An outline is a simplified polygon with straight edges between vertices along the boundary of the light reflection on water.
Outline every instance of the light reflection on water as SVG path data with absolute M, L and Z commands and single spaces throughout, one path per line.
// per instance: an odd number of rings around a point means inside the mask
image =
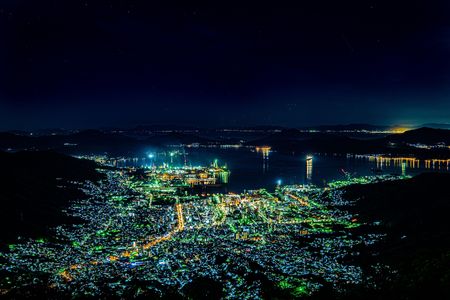
M 419 160 L 407 157 L 397 158 L 369 155 L 321 155 L 315 154 L 312 160 L 307 160 L 305 155 L 290 155 L 274 152 L 269 149 L 251 151 L 247 149 L 189 149 L 189 153 L 185 154 L 181 152 L 172 156 L 162 153 L 157 154 L 152 158 L 144 157 L 117 161 L 117 167 L 132 166 L 145 166 L 166 164 L 179 166 L 188 165 L 208 165 L 217 158 L 220 166 L 227 165 L 231 172 L 228 185 L 224 189 L 224 191 L 240 192 L 246 189 L 266 188 L 271 189 L 275 188 L 278 180 L 282 180 L 283 184 L 305 184 L 310 183 L 322 186 L 331 181 L 344 179 L 348 176 L 361 176 L 377 174 L 392 174 L 415 175 L 420 173 L 433 171 L 442 172 L 449 172 L 450 160 Z

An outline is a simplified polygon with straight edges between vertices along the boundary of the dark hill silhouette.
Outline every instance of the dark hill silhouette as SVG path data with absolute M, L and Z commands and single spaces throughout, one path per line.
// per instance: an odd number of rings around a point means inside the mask
M 67 181 L 81 181 L 88 180 L 95 181 L 101 179 L 102 175 L 95 170 L 99 166 L 94 162 L 75 158 L 52 152 L 40 152 L 31 151 L 27 152 L 9 153 L 0 152 L 0 164 L 2 168 L 0 175 L 1 188 L 0 193 L 0 203 L 2 207 L 0 211 L 0 240 L 11 239 L 19 234 L 36 236 L 43 233 L 48 226 L 68 221 L 60 212 L 61 208 L 67 205 L 69 201 L 83 196 L 82 192 L 70 185 Z M 58 185 L 68 187 L 59 189 Z
M 450 150 L 446 148 L 430 150 L 414 148 L 406 145 L 410 143 L 419 143 L 433 145 L 443 142 L 450 146 L 450 130 L 427 128 L 423 127 L 400 134 L 390 135 L 382 138 L 368 139 L 360 139 L 346 136 L 340 133 L 307 132 L 296 129 L 285 129 L 263 137 L 254 136 L 254 139 L 245 143 L 246 145 L 255 146 L 267 145 L 278 151 L 287 152 L 316 152 L 339 153 L 377 153 L 400 154 L 413 154 L 421 156 L 431 156 L 444 158 L 450 155 Z M 196 134 L 176 132 L 162 133 L 154 133 L 149 136 L 142 136 L 138 137 L 127 135 L 127 132 L 108 132 L 96 130 L 88 130 L 65 135 L 51 135 L 34 137 L 9 133 L 0 133 L 0 150 L 6 150 L 10 148 L 15 151 L 23 149 L 53 150 L 64 153 L 73 154 L 99 154 L 108 153 L 112 155 L 124 155 L 145 152 L 148 147 L 163 147 L 174 144 L 190 144 L 194 143 L 207 144 L 216 144 L 222 142 L 230 143 L 231 142 L 237 143 L 241 140 L 228 136 L 224 137 L 213 133 L 213 137 L 205 131 L 202 136 Z
M 299 141 L 304 140 L 311 136 L 309 133 L 302 132 L 296 129 L 284 129 L 284 130 L 269 135 L 265 137 L 260 138 L 247 142 L 247 145 L 259 146 L 264 145 L 268 145 L 273 147 L 277 147 L 289 145 L 296 145 Z
M 330 125 L 324 125 L 312 127 L 308 127 L 308 128 L 313 129 L 325 131 L 326 130 L 340 131 L 347 130 L 385 130 L 389 129 L 389 126 L 384 126 L 376 125 L 361 123 L 356 123 L 352 124 L 348 124 Z
M 114 151 L 122 149 L 126 147 L 134 150 L 138 142 L 132 138 L 116 133 L 107 133 L 96 130 L 88 130 L 66 135 L 48 135 L 32 137 L 30 136 L 16 135 L 9 133 L 0 133 L 0 149 L 4 149 L 11 148 L 15 150 L 28 149 L 32 149 L 47 150 L 51 149 L 63 152 L 75 153 L 96 152 Z
M 386 137 L 374 139 L 357 139 L 337 134 L 327 133 L 310 133 L 304 132 L 294 129 L 287 130 L 248 142 L 248 145 L 260 146 L 265 145 L 273 147 L 275 150 L 287 152 L 314 152 L 357 153 L 381 153 L 404 154 L 417 154 L 422 156 L 428 154 L 422 149 L 418 149 L 406 146 L 407 143 L 419 143 L 433 145 L 443 142 L 450 146 L 450 130 L 426 128 L 418 128 L 420 129 L 411 130 L 401 134 L 394 134 Z M 438 153 L 428 151 L 430 155 L 436 155 L 441 157 L 450 155 L 448 149 L 441 149 Z M 392 147 L 392 143 L 396 144 L 395 148 Z
M 135 151 L 140 148 L 141 143 L 137 140 L 131 137 L 126 136 L 120 133 L 110 133 L 97 130 L 86 130 L 71 135 L 63 136 L 62 135 L 60 144 L 68 143 L 71 144 L 76 144 L 72 149 L 68 148 L 70 153 L 78 152 L 79 153 L 96 153 L 107 152 L 116 154 L 117 153 L 123 153 Z
M 276 133 L 264 138 L 251 141 L 247 144 L 258 146 L 265 145 L 273 147 L 276 150 L 284 152 L 369 152 L 378 147 L 382 146 L 379 140 L 363 140 L 351 138 L 345 136 L 328 133 L 315 132 L 311 133 L 307 132 L 303 132 L 295 129 L 290 129 L 277 133 Z
M 384 138 L 387 141 L 401 143 L 413 143 L 432 144 L 430 145 L 436 144 L 442 142 L 446 143 L 448 146 L 450 143 L 450 130 L 444 129 L 439 129 L 424 127 L 416 129 L 407 131 L 403 133 L 399 134 L 390 135 Z
M 15 148 L 22 148 L 29 147 L 33 145 L 33 139 L 30 137 L 16 134 L 7 132 L 0 132 L 0 149 Z
M 450 129 L 450 124 L 440 123 L 426 123 L 428 124 L 424 124 L 421 126 L 419 127 L 439 128 L 437 129 Z
M 178 133 L 176 132 L 164 134 L 156 134 L 144 139 L 135 138 L 121 133 L 113 132 L 105 132 L 97 130 L 86 130 L 81 132 L 65 135 L 50 135 L 33 137 L 20 135 L 16 135 L 11 133 L 0 133 L 0 150 L 6 150 L 10 148 L 14 150 L 53 150 L 64 153 L 71 154 L 99 154 L 108 153 L 112 155 L 119 155 L 134 154 L 145 151 L 149 146 L 158 147 L 163 147 L 170 144 L 182 144 L 201 143 L 206 144 L 214 142 L 214 140 L 197 136 L 193 134 Z
M 162 146 L 181 144 L 190 144 L 194 143 L 207 144 L 216 142 L 212 139 L 204 138 L 196 135 L 176 132 L 172 132 L 167 134 L 157 135 L 153 136 L 146 139 L 145 142 L 149 144 L 157 145 Z
M 425 173 L 408 180 L 387 182 L 365 185 L 355 185 L 345 188 L 345 197 L 354 200 L 358 199 L 356 206 L 350 208 L 360 214 L 360 218 L 367 222 L 382 221 L 382 232 L 388 232 L 387 236 L 382 243 L 376 245 L 374 251 L 380 254 L 375 257 L 370 254 L 366 255 L 366 261 L 371 262 L 379 262 L 387 264 L 399 271 L 396 275 L 382 273 L 375 276 L 377 289 L 369 291 L 365 289 L 352 291 L 355 295 L 352 299 L 360 299 L 363 295 L 365 299 L 450 299 L 450 229 L 448 214 L 450 207 L 450 174 L 441 174 Z
M 347 188 L 346 192 L 349 197 L 361 199 L 357 205 L 357 210 L 367 216 L 382 218 L 389 227 L 396 228 L 402 231 L 411 232 L 419 230 L 432 232 L 439 228 L 446 228 L 450 233 L 450 227 L 446 217 L 449 209 L 450 211 L 450 190 L 447 188 L 450 183 L 450 174 L 446 173 L 424 173 L 411 179 L 373 184 L 365 185 L 354 185 Z

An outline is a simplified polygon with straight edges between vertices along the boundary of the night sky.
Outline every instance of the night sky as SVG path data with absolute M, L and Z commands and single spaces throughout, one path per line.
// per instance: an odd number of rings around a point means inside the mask
M 450 123 L 450 1 L 419 0 L 353 1 L 206 1 L 207 4 L 194 1 L 159 1 L 1 0 L 0 6 L 0 129 L 30 129 L 52 127 L 79 128 L 159 123 L 206 126 L 267 125 L 296 126 L 345 123 L 416 124 L 431 122 Z

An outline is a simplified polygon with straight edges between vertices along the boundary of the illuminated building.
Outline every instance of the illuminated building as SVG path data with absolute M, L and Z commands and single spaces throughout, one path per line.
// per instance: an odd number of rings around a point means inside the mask
M 313 159 L 314 158 L 310 155 L 308 155 L 306 158 L 306 179 L 310 181 L 312 178 Z
M 255 148 L 257 153 L 262 153 L 263 157 L 263 159 L 268 159 L 269 157 L 270 151 L 271 153 L 271 147 L 267 146 L 260 146 Z
M 269 166 L 269 155 L 271 151 L 271 147 L 267 146 L 259 146 L 261 147 L 256 147 L 255 149 L 257 153 L 262 153 L 263 161 L 263 173 L 264 173 L 268 170 Z

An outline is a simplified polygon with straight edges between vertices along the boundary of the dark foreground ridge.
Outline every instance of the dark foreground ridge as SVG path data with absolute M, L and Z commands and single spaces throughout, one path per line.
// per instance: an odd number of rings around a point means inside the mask
M 52 152 L 45 152 L 29 151 L 31 152 L 6 153 L 0 152 L 0 164 L 2 168 L 0 175 L 1 188 L 0 193 L 0 201 L 2 208 L 0 212 L 0 240 L 8 240 L 20 235 L 37 235 L 42 234 L 47 226 L 63 223 L 67 223 L 67 217 L 62 215 L 61 209 L 67 205 L 69 201 L 83 196 L 82 192 L 69 183 L 69 181 L 82 181 L 86 180 L 97 181 L 103 177 L 95 169 L 99 166 L 94 162 L 75 158 Z
M 355 298 L 362 296 L 367 299 L 450 299 L 450 225 L 448 217 L 450 206 L 450 174 L 443 174 L 425 173 L 408 180 L 395 181 L 364 185 L 354 185 L 346 188 L 346 195 L 349 199 L 358 200 L 354 209 L 367 221 L 381 221 L 384 230 L 388 235 L 384 242 L 376 246 L 376 250 L 379 254 L 378 261 L 389 265 L 398 270 L 397 276 L 378 277 L 378 288 L 371 291 L 364 291 L 360 294 L 356 293 Z

